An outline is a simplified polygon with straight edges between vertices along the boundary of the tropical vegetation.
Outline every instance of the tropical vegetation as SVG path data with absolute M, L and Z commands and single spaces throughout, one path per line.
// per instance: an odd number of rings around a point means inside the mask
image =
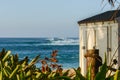
M 69 70 L 64 71 L 62 68 L 62 66 L 57 64 L 58 61 L 56 57 L 57 55 L 57 50 L 54 50 L 52 53 L 50 58 L 46 57 L 44 59 L 40 59 L 40 57 L 39 55 L 34 58 L 30 62 L 28 57 L 23 58 L 25 59 L 20 60 L 18 55 L 16 54 L 11 54 L 11 51 L 6 51 L 4 48 L 0 53 L 0 80 L 92 80 L 91 77 L 91 72 L 90 74 L 91 66 L 89 68 L 86 76 L 83 76 L 80 72 L 80 68 L 76 69 L 74 69 L 75 75 L 69 75 Z M 110 69 L 110 65 L 108 68 L 106 61 L 106 57 L 105 56 L 105 61 L 102 66 L 101 66 L 99 71 L 96 75 L 94 79 L 95 80 L 120 80 L 120 71 L 119 69 L 115 70 L 114 74 L 110 75 L 108 75 L 108 71 L 113 71 Z M 40 63 L 41 65 L 41 67 L 36 67 L 35 63 Z M 117 62 L 114 59 L 114 64 L 115 66 Z

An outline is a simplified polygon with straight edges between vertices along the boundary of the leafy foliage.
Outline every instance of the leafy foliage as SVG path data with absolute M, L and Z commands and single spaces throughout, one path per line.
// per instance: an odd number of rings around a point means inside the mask
M 32 61 L 29 62 L 28 56 L 27 58 L 26 56 L 23 60 L 19 60 L 19 58 L 17 54 L 16 55 L 12 55 L 11 52 L 12 51 L 5 51 L 5 49 L 3 49 L 0 53 L 0 80 L 71 80 L 68 76 L 67 78 L 67 73 L 63 74 L 65 73 L 62 73 L 62 69 L 61 66 L 60 66 L 56 64 L 57 60 L 56 58 L 57 54 L 57 51 L 53 51 L 51 56 L 53 56 L 49 59 L 48 57 L 48 59 L 46 58 L 43 60 L 41 60 L 42 65 L 42 69 L 36 67 L 35 64 L 35 63 L 40 61 L 40 57 L 39 55 L 35 57 Z M 57 69 L 56 70 L 54 73 L 49 66 L 46 61 L 46 59 L 49 61 L 51 61 L 52 65 L 52 69 L 54 64 L 55 66 L 53 67 Z
M 107 69 L 107 65 L 106 60 L 107 62 L 106 58 L 106 54 L 105 56 L 105 60 L 104 64 L 100 67 L 100 71 L 96 74 L 95 80 L 105 80 L 107 71 L 109 71 Z
M 91 77 L 91 76 L 90 72 L 92 68 L 91 69 L 91 65 L 88 70 L 87 75 L 86 77 L 81 74 L 81 70 L 80 68 L 76 69 L 74 69 L 75 75 L 70 75 L 68 76 L 70 70 L 63 71 L 62 66 L 57 64 L 58 60 L 56 58 L 57 54 L 57 50 L 54 50 L 52 53 L 50 58 L 46 57 L 44 59 L 40 59 L 40 55 L 36 56 L 34 59 L 29 62 L 28 56 L 27 58 L 26 56 L 23 60 L 19 60 L 19 58 L 17 54 L 13 55 L 12 53 L 11 55 L 11 51 L 5 51 L 5 49 L 3 49 L 0 53 L 0 80 L 92 80 Z M 107 66 L 106 62 L 106 58 L 105 56 L 105 61 L 103 65 L 100 68 L 99 72 L 97 73 L 95 78 L 93 79 L 96 80 L 120 80 L 120 69 L 116 70 L 115 74 L 111 75 L 107 77 L 106 76 L 107 73 L 109 69 Z M 42 66 L 41 68 L 37 68 L 35 65 L 37 62 L 41 62 Z
M 91 79 L 91 73 L 90 72 L 92 68 L 91 67 L 90 65 L 88 69 L 87 76 L 86 77 L 82 76 L 79 70 L 76 70 L 74 69 L 76 73 L 76 75 L 73 80 L 120 80 L 120 70 L 118 69 L 113 75 L 109 75 L 107 78 L 106 76 L 108 73 L 107 72 L 112 70 L 109 70 L 108 66 L 107 68 L 107 62 L 106 64 L 107 59 L 106 58 L 106 54 L 105 57 L 105 62 L 104 63 L 100 68 L 99 72 L 97 73 L 95 78 L 93 79 Z M 115 65 L 116 63 L 115 61 L 115 64 L 113 60 L 113 62 Z M 111 67 L 111 66 L 110 65 L 110 67 Z

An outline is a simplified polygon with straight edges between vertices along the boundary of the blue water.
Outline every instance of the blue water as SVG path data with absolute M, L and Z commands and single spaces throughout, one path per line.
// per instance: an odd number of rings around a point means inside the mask
M 79 51 L 78 38 L 0 38 L 0 49 L 1 51 L 3 47 L 4 48 L 7 50 L 11 50 L 12 52 L 12 54 L 18 54 L 20 59 L 22 59 L 26 56 L 27 56 L 31 59 L 30 60 L 34 58 L 35 56 L 40 55 L 40 57 L 41 59 L 45 57 L 49 57 L 52 51 L 54 50 L 58 50 L 58 54 L 57 58 L 58 60 L 58 64 L 60 64 L 64 67 L 62 68 L 77 68 L 78 66 L 79 57 L 78 56 Z M 40 65 L 40 63 L 37 63 L 38 68 Z

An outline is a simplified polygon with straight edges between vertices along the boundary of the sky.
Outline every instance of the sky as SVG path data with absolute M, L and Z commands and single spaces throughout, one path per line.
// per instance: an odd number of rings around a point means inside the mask
M 102 4 L 102 0 L 0 0 L 0 37 L 79 37 L 79 26 L 77 23 L 78 21 L 94 15 L 97 14 L 113 9 L 105 0 Z M 105 7 L 103 6 L 106 4 L 107 4 Z

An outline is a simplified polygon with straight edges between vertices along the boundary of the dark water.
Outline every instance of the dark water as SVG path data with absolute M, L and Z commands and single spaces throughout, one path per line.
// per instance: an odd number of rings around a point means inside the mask
M 7 50 L 11 50 L 13 54 L 17 54 L 16 53 L 19 55 L 20 59 L 22 59 L 26 56 L 27 56 L 31 59 L 33 59 L 35 56 L 40 55 L 40 58 L 44 58 L 46 55 L 48 58 L 53 50 L 58 50 L 58 54 L 57 58 L 59 61 L 58 63 L 63 65 L 63 68 L 73 68 L 71 67 L 77 68 L 78 66 L 79 56 L 78 58 L 79 53 L 78 38 L 0 38 L 0 51 L 3 47 L 4 48 Z M 37 66 L 39 67 L 40 65 L 38 62 Z

